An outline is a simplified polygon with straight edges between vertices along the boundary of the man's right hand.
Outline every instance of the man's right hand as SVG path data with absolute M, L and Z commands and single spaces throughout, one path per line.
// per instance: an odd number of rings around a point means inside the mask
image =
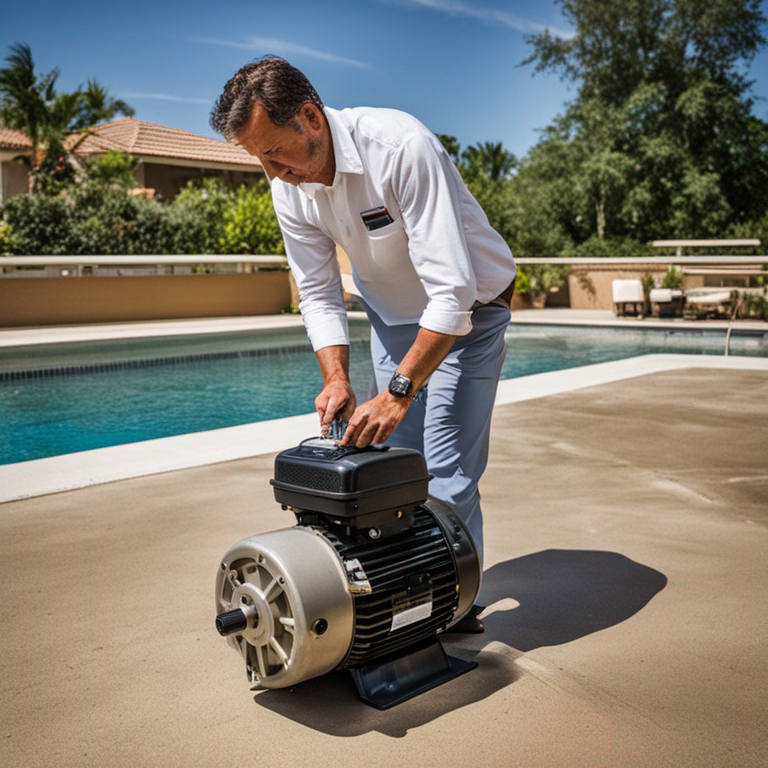
M 315 406 L 320 418 L 322 436 L 328 435 L 331 422 L 337 416 L 343 421 L 349 421 L 356 408 L 356 399 L 349 380 L 349 345 L 335 345 L 316 349 L 316 356 L 323 376 L 324 388 L 315 400 Z
M 327 383 L 315 400 L 315 406 L 320 418 L 321 434 L 327 436 L 331 423 L 335 417 L 339 417 L 342 421 L 348 422 L 354 413 L 356 406 L 356 398 L 348 380 L 334 379 Z

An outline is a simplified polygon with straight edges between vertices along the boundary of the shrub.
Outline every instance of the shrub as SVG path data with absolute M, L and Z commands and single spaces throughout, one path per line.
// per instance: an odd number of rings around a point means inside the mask
M 116 152 L 115 157 L 103 158 L 97 163 L 91 163 L 78 182 L 59 186 L 54 194 L 51 184 L 46 194 L 38 192 L 13 196 L 0 211 L 0 252 L 24 255 L 217 254 L 284 254 L 284 246 L 267 183 L 262 183 L 232 191 L 220 180 L 207 178 L 201 183 L 188 185 L 173 202 L 167 204 L 130 195 L 128 179 L 131 163 Z
M 744 317 L 753 318 L 764 321 L 768 321 L 768 300 L 766 297 L 766 290 L 764 287 L 762 295 L 758 294 L 743 294 L 744 306 Z
M 682 270 L 677 269 L 674 265 L 670 265 L 669 269 L 664 276 L 662 283 L 662 287 L 668 289 L 679 290 L 683 288 L 684 276 Z
M 232 203 L 224 211 L 222 232 L 219 239 L 219 253 L 228 254 L 275 254 L 282 255 L 285 251 L 281 233 L 274 210 L 270 192 L 261 185 L 251 187 L 242 186 L 236 191 Z
M 515 291 L 520 294 L 524 294 L 530 292 L 530 282 L 527 276 L 523 271 L 522 268 L 518 268 L 518 270 L 515 282 Z
M 529 292 L 534 298 L 550 292 L 554 288 L 562 287 L 571 271 L 571 265 L 565 265 L 539 264 L 537 265 L 526 265 L 525 272 L 529 282 Z
M 650 295 L 651 291 L 655 288 L 655 277 L 652 272 L 647 272 L 641 277 L 642 288 L 645 299 L 647 303 L 650 299 Z
M 39 194 L 30 194 L 26 193 L 14 196 L 6 202 L 2 209 L 3 224 L 10 230 L 7 249 L 8 253 L 22 255 L 30 254 L 49 255 L 63 255 L 71 252 L 70 222 L 70 210 L 60 198 Z
M 98 156 L 85 161 L 83 170 L 85 178 L 101 184 L 113 184 L 128 189 L 138 186 L 132 173 L 138 165 L 138 160 L 126 154 L 109 149 L 104 155 Z
M 225 210 L 232 204 L 234 194 L 221 179 L 214 178 L 207 178 L 200 180 L 190 181 L 181 191 L 170 205 L 170 219 L 173 230 L 173 254 L 214 254 L 219 252 L 219 241 L 221 237 Z
M 0 221 L 0 255 L 10 254 L 11 232 L 11 226 L 1 221 Z

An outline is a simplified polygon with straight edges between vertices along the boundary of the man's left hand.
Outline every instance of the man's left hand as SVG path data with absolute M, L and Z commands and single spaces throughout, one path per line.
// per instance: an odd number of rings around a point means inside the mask
M 358 448 L 363 448 L 371 444 L 380 444 L 385 442 L 397 428 L 407 412 L 412 400 L 407 397 L 397 398 L 385 390 L 372 399 L 360 405 L 355 411 L 349 422 L 340 445 L 354 445 Z

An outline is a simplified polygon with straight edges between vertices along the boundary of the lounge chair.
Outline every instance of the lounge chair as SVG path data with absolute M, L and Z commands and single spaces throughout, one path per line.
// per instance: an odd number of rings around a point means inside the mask
M 621 279 L 612 281 L 613 305 L 615 316 L 625 316 L 629 314 L 636 315 L 643 315 L 645 300 L 641 280 L 637 279 Z M 632 305 L 632 313 L 627 311 L 628 305 Z
M 728 290 L 719 290 L 693 289 L 686 293 L 686 307 L 693 319 L 718 318 L 727 318 L 730 314 L 729 306 L 732 302 L 732 292 Z

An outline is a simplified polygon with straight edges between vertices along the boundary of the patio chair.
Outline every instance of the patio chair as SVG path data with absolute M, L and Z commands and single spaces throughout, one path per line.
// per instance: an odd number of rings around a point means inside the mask
M 629 314 L 636 315 L 643 315 L 645 300 L 641 280 L 637 279 L 618 279 L 612 281 L 613 304 L 614 314 L 617 316 L 625 316 Z M 632 305 L 632 312 L 628 312 L 628 305 Z

